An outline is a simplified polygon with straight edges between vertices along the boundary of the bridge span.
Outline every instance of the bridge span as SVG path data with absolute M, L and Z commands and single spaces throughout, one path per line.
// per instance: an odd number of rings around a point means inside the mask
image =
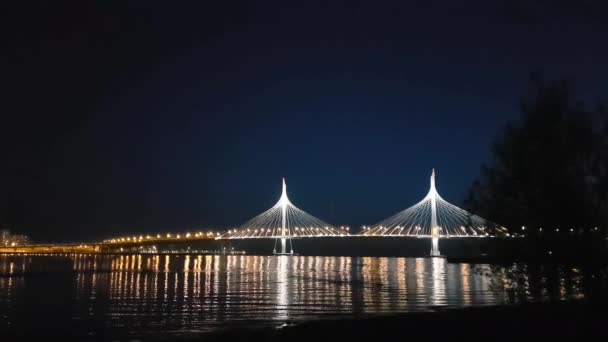
M 33 245 L 11 246 L 0 247 L 0 253 L 3 254 L 91 254 L 100 253 L 102 250 L 102 244 L 31 244 Z
M 220 243 L 220 252 L 225 248 L 224 242 L 243 240 L 274 240 L 273 254 L 292 255 L 294 251 L 292 240 L 306 239 L 353 238 L 421 238 L 431 240 L 430 256 L 440 256 L 439 247 L 439 239 L 468 238 L 478 239 L 511 236 L 506 228 L 464 210 L 444 200 L 436 190 L 435 171 L 431 173 L 429 191 L 423 199 L 414 205 L 372 226 L 364 226 L 359 234 L 351 234 L 349 227 L 332 225 L 305 212 L 294 205 L 288 197 L 285 179 L 283 179 L 281 196 L 275 205 L 238 227 L 225 232 L 215 231 L 155 234 L 127 236 L 108 239 L 95 244 L 40 245 L 5 247 L 0 247 L 0 253 L 93 253 L 116 252 L 144 252 L 151 253 L 158 252 L 161 245 L 166 250 L 176 246 L 196 244 L 196 250 L 217 251 L 218 244 L 211 243 L 216 241 Z

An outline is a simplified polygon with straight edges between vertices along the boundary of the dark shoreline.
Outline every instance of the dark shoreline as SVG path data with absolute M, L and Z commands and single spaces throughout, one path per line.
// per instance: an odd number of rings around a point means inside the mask
M 329 340 L 346 341 L 401 341 L 414 338 L 424 341 L 524 341 L 532 337 L 537 341 L 573 339 L 604 341 L 608 336 L 606 321 L 608 314 L 608 301 L 604 298 L 599 300 L 570 301 L 547 303 L 528 303 L 519 305 L 458 308 L 432 307 L 429 312 L 415 312 L 398 314 L 351 316 L 332 316 L 324 319 L 278 322 L 245 322 L 208 332 L 165 331 L 161 329 L 140 334 L 124 330 L 111 332 L 102 331 L 92 334 L 67 326 L 38 329 L 22 329 L 0 332 L 0 336 L 10 341 L 32 341 L 44 339 L 67 341 L 268 341 L 300 341 L 313 342 Z
M 0 335 L 8 340 L 30 341 L 55 338 L 64 341 L 243 341 L 300 341 L 313 342 L 329 340 L 348 341 L 395 341 L 420 338 L 424 341 L 524 341 L 529 338 L 545 340 L 549 339 L 562 340 L 566 338 L 589 339 L 604 341 L 608 336 L 606 321 L 608 314 L 608 300 L 604 299 L 591 301 L 586 300 L 546 303 L 531 303 L 509 306 L 501 306 L 458 308 L 446 308 L 438 307 L 430 308 L 431 312 L 418 312 L 384 315 L 348 316 L 334 316 L 330 318 L 304 321 L 289 321 L 279 328 L 280 322 L 270 323 L 243 322 L 241 327 L 230 326 L 209 332 L 196 332 L 160 331 L 156 333 L 132 334 L 126 331 L 116 334 L 86 334 L 82 331 L 74 330 L 67 326 L 50 329 L 37 329 L 2 332 Z
M 404 340 L 415 336 L 427 341 L 445 341 L 466 339 L 494 341 L 519 341 L 529 337 L 534 337 L 554 339 L 567 337 L 572 338 L 592 337 L 600 341 L 597 337 L 608 338 L 608 329 L 605 324 L 608 313 L 607 301 L 603 299 L 598 301 L 578 301 L 525 304 L 510 306 L 477 307 L 453 309 L 443 308 L 433 308 L 433 312 L 411 313 L 306 321 L 291 324 L 279 329 L 267 327 L 261 328 L 245 328 L 216 331 L 204 336 L 205 341 L 253 340 L 258 341 L 308 341 L 325 340 L 329 337 L 349 341 L 365 340 L 374 342 Z M 159 338 L 159 340 L 173 340 L 186 341 L 202 338 L 198 336 L 182 336 L 178 338 Z
M 608 336 L 606 321 L 608 314 L 608 299 L 605 295 L 600 298 L 557 302 L 533 303 L 505 306 L 494 306 L 459 308 L 430 307 L 428 312 L 417 312 L 393 314 L 347 315 L 348 316 L 330 315 L 325 318 L 309 320 L 266 321 L 262 322 L 248 321 L 228 325 L 209 332 L 189 332 L 165 330 L 161 328 L 141 334 L 122 329 L 111 331 L 103 330 L 93 334 L 89 331 L 67 326 L 49 326 L 36 329 L 21 329 L 17 327 L 3 333 L 0 328 L 0 335 L 8 340 L 30 341 L 45 339 L 68 341 L 249 341 L 298 341 L 315 342 L 322 340 L 335 339 L 339 341 L 394 341 L 420 338 L 424 341 L 442 341 L 442 342 L 467 340 L 502 341 L 524 341 L 528 338 L 561 340 L 565 338 L 592 338 L 596 341 L 604 341 Z

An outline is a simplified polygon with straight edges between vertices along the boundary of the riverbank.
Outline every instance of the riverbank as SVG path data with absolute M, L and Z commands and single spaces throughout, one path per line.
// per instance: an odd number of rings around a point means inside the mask
M 432 312 L 341 319 L 321 320 L 292 324 L 279 329 L 271 328 L 226 330 L 213 333 L 205 337 L 206 341 L 252 340 L 257 341 L 311 341 L 333 339 L 348 341 L 393 341 L 420 338 L 425 341 L 476 340 L 499 341 L 517 341 L 527 337 L 548 339 L 569 338 L 603 340 L 608 337 L 608 330 L 606 326 L 607 306 L 608 302 L 604 299 L 592 301 L 528 304 L 513 306 L 458 309 L 445 309 L 437 308 Z M 179 339 L 185 341 L 198 338 L 193 336 L 183 336 Z M 172 338 L 161 338 L 158 340 L 177 340 Z
M 430 312 L 375 316 L 339 317 L 309 321 L 289 322 L 279 327 L 275 324 L 244 321 L 237 327 L 232 324 L 228 327 L 209 332 L 160 331 L 156 334 L 133 334 L 125 329 L 93 335 L 83 330 L 67 327 L 45 327 L 44 322 L 37 329 L 4 331 L 1 335 L 9 339 L 36 340 L 43 338 L 56 338 L 65 341 L 243 341 L 267 341 L 312 342 L 329 340 L 346 341 L 367 341 L 374 342 L 419 339 L 423 341 L 522 341 L 531 337 L 537 341 L 572 339 L 602 341 L 608 338 L 606 319 L 608 312 L 608 301 L 604 300 L 591 301 L 527 304 L 512 306 L 480 307 L 460 309 L 432 308 Z

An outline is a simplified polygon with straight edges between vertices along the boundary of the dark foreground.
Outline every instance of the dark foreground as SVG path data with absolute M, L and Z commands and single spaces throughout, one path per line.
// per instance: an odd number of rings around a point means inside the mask
M 307 322 L 278 329 L 267 328 L 220 331 L 212 334 L 205 340 L 214 341 L 244 340 L 285 341 L 312 341 L 325 340 L 330 337 L 345 341 L 394 341 L 421 338 L 425 341 L 451 341 L 470 340 L 503 341 L 518 341 L 528 337 L 548 339 L 567 338 L 593 338 L 600 341 L 608 339 L 608 311 L 603 302 L 575 302 L 548 304 L 527 304 L 519 306 L 444 310 L 438 309 L 434 312 L 360 318 L 328 320 Z M 183 337 L 178 340 L 188 340 L 191 338 Z
M 105 337 L 81 335 L 68 329 L 57 335 L 59 329 L 51 332 L 36 328 L 34 323 L 31 329 L 1 334 L 3 341 L 19 340 L 23 341 L 38 340 L 42 338 L 66 341 L 95 341 L 99 340 L 118 341 L 299 341 L 314 342 L 331 338 L 340 341 L 394 341 L 420 338 L 424 341 L 458 341 L 462 340 L 511 341 L 520 341 L 526 338 L 556 339 L 561 338 L 591 339 L 604 342 L 608 336 L 608 327 L 606 319 L 608 312 L 605 300 L 595 301 L 566 302 L 547 304 L 528 304 L 512 306 L 458 309 L 445 309 L 437 308 L 433 312 L 351 318 L 338 318 L 305 322 L 285 326 L 281 328 L 267 326 L 259 327 L 246 325 L 242 328 L 221 329 L 210 333 L 168 334 L 140 337 L 130 335 Z

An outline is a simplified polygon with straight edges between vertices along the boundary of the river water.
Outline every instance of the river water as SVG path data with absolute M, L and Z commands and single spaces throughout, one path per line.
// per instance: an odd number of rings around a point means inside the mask
M 218 329 L 256 325 L 278 326 L 303 320 L 435 310 L 439 307 L 456 308 L 461 307 L 515 304 L 524 301 L 540 301 L 584 298 L 587 273 L 575 267 L 529 267 L 524 264 L 501 266 L 447 263 L 443 258 L 411 258 L 208 255 L 128 255 L 0 256 L 0 331 L 19 332 L 34 327 L 52 332 L 95 337 L 200 334 Z

